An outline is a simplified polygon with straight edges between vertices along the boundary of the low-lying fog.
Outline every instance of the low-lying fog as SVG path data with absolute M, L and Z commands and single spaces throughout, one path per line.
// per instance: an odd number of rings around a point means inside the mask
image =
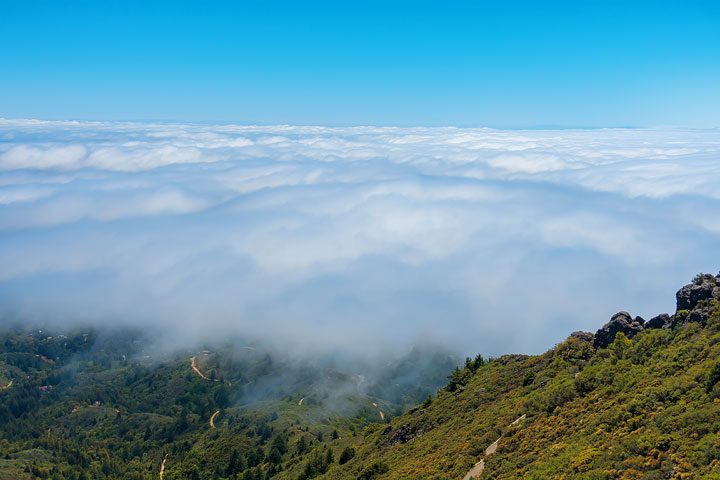
M 720 130 L 624 129 L 532 131 L 444 128 L 311 127 L 55 122 L 0 120 L 0 322 L 87 323 L 151 326 L 163 333 L 165 342 L 183 346 L 238 335 L 272 342 L 291 352 L 328 355 L 345 351 L 369 357 L 385 351 L 407 351 L 410 345 L 433 343 L 466 354 L 540 353 L 575 329 L 595 330 L 621 308 L 647 317 L 673 308 L 674 292 L 698 271 L 717 271 L 720 236 Z

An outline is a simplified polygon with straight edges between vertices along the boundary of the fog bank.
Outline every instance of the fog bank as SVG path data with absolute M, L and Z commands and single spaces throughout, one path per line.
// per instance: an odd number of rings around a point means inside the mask
M 0 322 L 90 322 L 155 326 L 177 342 L 224 338 L 231 335 L 271 340 L 299 352 L 402 350 L 415 343 L 437 342 L 468 354 L 539 353 L 577 329 L 595 330 L 619 309 L 646 316 L 674 309 L 674 292 L 700 270 L 716 273 L 720 266 L 720 130 L 632 129 L 502 131 L 493 129 L 255 126 L 63 122 L 0 119 Z

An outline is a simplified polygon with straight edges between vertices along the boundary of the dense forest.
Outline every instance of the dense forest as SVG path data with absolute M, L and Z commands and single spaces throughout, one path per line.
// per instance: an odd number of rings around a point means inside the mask
M 0 349 L 0 479 L 270 479 L 470 479 L 720 479 L 720 277 L 705 274 L 677 292 L 677 312 L 646 320 L 621 311 L 595 333 L 576 332 L 541 356 L 508 355 L 497 358 L 471 357 L 452 371 L 457 362 L 445 354 L 413 350 L 370 381 L 355 373 L 287 362 L 257 348 L 229 346 L 153 358 L 147 340 L 131 330 L 59 332 L 16 329 L 3 333 Z
M 0 340 L 0 479 L 48 478 L 53 479 L 157 479 L 194 479 L 217 478 L 226 479 L 313 478 L 352 458 L 352 443 L 369 423 L 388 421 L 439 388 L 457 360 L 445 352 L 414 349 L 388 364 L 379 372 L 349 372 L 349 366 L 297 361 L 258 346 L 239 346 L 235 342 L 208 350 L 157 354 L 151 341 L 138 331 L 123 329 L 81 329 L 65 333 L 17 328 L 5 332 Z

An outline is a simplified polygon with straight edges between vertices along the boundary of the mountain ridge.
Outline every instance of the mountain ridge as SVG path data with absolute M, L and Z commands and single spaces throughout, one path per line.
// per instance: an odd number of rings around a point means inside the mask
M 481 461 L 483 468 L 474 472 L 481 479 L 720 479 L 720 275 L 701 274 L 678 291 L 676 313 L 655 316 L 649 322 L 621 311 L 595 333 L 576 332 L 541 356 L 505 355 L 477 367 L 469 358 L 464 368 L 456 370 L 435 398 L 395 419 L 387 426 L 372 426 L 357 447 L 359 453 L 351 463 L 326 473 L 325 479 L 371 478 L 444 480 L 476 477 L 468 476 Z

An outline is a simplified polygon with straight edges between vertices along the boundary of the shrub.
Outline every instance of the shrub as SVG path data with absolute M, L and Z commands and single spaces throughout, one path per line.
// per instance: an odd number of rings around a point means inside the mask
M 720 361 L 714 365 L 709 374 L 706 383 L 706 392 L 709 394 L 717 383 L 720 382 Z
M 362 471 L 358 477 L 358 480 L 370 480 L 389 471 L 389 467 L 385 464 L 381 462 L 376 462 L 362 470 Z

